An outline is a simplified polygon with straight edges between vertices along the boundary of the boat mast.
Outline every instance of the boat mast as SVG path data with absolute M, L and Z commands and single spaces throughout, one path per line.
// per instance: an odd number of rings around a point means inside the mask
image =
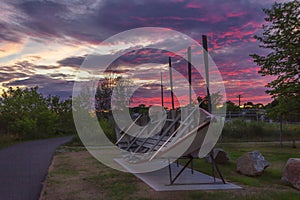
M 169 66 L 170 80 L 171 94 L 172 108 L 173 111 L 174 109 L 174 100 L 173 87 L 172 72 L 171 57 L 169 57 Z
M 206 35 L 202 35 L 203 50 L 204 62 L 205 66 L 206 82 L 207 92 L 208 108 L 208 112 L 211 112 L 211 107 L 212 109 L 211 102 L 211 98 L 209 88 L 209 74 L 208 67 L 209 69 L 208 56 L 208 52 L 207 37 Z

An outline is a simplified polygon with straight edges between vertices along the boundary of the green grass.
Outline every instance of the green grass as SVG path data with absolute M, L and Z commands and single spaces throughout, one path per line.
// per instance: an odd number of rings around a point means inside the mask
M 105 192 L 105 196 L 109 199 L 114 199 L 118 200 L 127 199 L 129 196 L 134 194 L 134 193 L 137 189 L 136 184 L 135 184 L 137 180 L 136 179 L 132 174 L 126 173 L 122 173 L 115 170 L 113 170 L 103 166 L 105 172 L 100 173 L 85 179 L 97 187 L 102 191 L 104 190 Z
M 78 135 L 79 134 L 75 134 L 74 136 L 73 134 L 72 140 L 64 144 L 66 146 L 76 147 L 79 146 L 84 146 L 81 140 Z
M 228 182 L 234 183 L 242 187 L 242 190 L 197 191 L 183 191 L 161 192 L 155 192 L 140 180 L 133 175 L 128 173 L 124 173 L 110 168 L 98 162 L 92 156 L 84 157 L 79 161 L 86 169 L 95 168 L 99 171 L 96 173 L 87 173 L 86 177 L 81 177 L 87 184 L 97 189 L 104 199 L 118 200 L 121 199 L 196 199 L 210 200 L 221 199 L 227 200 L 231 199 L 262 200 L 268 199 L 275 200 L 298 200 L 300 196 L 300 192 L 281 180 L 286 161 L 291 157 L 299 157 L 300 153 L 300 147 L 292 149 L 290 145 L 285 145 L 281 149 L 278 143 L 226 143 L 216 145 L 222 148 L 229 154 L 231 161 L 224 165 L 219 165 L 220 170 Z M 269 161 L 270 165 L 265 171 L 262 176 L 252 177 L 242 175 L 236 172 L 236 160 L 245 153 L 253 150 L 259 150 L 265 158 Z M 61 165 L 57 166 L 52 175 L 64 175 L 64 177 L 75 177 L 79 174 L 83 175 L 79 169 L 76 171 L 70 164 L 73 158 L 64 155 L 64 153 L 57 154 L 61 160 Z M 194 159 L 194 168 L 199 171 L 212 175 L 211 164 L 207 163 L 204 159 Z M 63 187 L 67 182 L 63 183 L 55 182 Z M 182 163 L 186 160 L 179 160 Z M 77 193 L 72 196 L 76 197 Z M 73 192 L 79 192 L 78 190 Z
M 231 159 L 229 163 L 224 165 L 220 165 L 219 167 L 226 180 L 237 184 L 250 191 L 255 191 L 255 195 L 250 192 L 237 192 L 219 191 L 211 193 L 203 192 L 192 192 L 189 197 L 192 199 L 279 199 L 300 199 L 300 192 L 290 186 L 282 181 L 280 180 L 283 173 L 285 164 L 288 159 L 292 157 L 299 157 L 300 153 L 300 148 L 291 148 L 291 146 L 286 145 L 281 149 L 277 143 L 261 143 L 257 144 L 247 143 L 232 143 L 230 144 L 222 144 L 221 146 L 229 155 Z M 242 175 L 236 172 L 236 159 L 247 152 L 253 151 L 258 149 L 269 162 L 270 166 L 267 168 L 262 176 L 252 177 Z M 211 165 L 202 159 L 194 160 L 194 168 L 207 174 L 212 175 Z
M 57 175 L 55 174 L 61 175 L 74 176 L 78 175 L 78 171 L 71 169 L 59 169 L 55 171 L 50 173 L 49 175 L 55 175 L 53 174 Z
M 243 187 L 245 190 L 219 191 L 200 191 L 180 192 L 180 199 L 206 199 L 210 200 L 215 199 L 262 199 L 260 200 L 269 199 L 279 200 L 284 199 L 299 199 L 300 195 L 300 192 L 280 180 L 283 172 L 286 161 L 291 157 L 299 157 L 300 153 L 300 148 L 294 149 L 286 145 L 281 149 L 277 143 L 261 143 L 257 144 L 247 143 L 233 143 L 231 144 L 222 144 L 221 146 L 225 151 L 229 153 L 231 160 L 228 164 L 218 166 L 219 167 L 226 180 L 237 184 Z M 106 191 L 107 196 L 111 199 L 121 199 L 133 197 L 134 194 L 138 188 L 136 184 L 137 180 L 130 174 L 117 172 L 114 170 L 108 169 L 107 173 L 98 174 L 89 180 L 94 183 Z M 252 177 L 242 175 L 236 172 L 236 160 L 245 153 L 254 150 L 259 150 L 270 163 L 270 166 L 267 168 L 262 176 Z M 194 162 L 194 168 L 199 171 L 212 175 L 211 164 L 207 163 L 204 159 L 196 159 Z M 137 198 L 138 199 L 150 199 L 145 193 L 145 197 Z M 157 195 L 159 198 L 162 192 Z M 184 159 L 179 161 L 183 163 Z
M 229 153 L 231 160 L 228 164 L 220 166 L 222 173 L 227 181 L 235 183 L 245 188 L 245 190 L 233 191 L 216 191 L 212 192 L 202 191 L 195 191 L 180 193 L 181 199 L 258 199 L 272 199 L 276 200 L 287 199 L 300 199 L 300 192 L 293 188 L 289 185 L 281 181 L 281 177 L 287 160 L 292 157 L 300 157 L 300 143 L 296 142 L 297 148 L 292 148 L 292 139 L 300 140 L 300 129 L 298 125 L 284 125 L 283 137 L 284 141 L 283 148 L 280 148 L 279 139 L 279 128 L 278 124 L 269 124 L 252 122 L 249 124 L 245 123 L 239 124 L 235 128 L 235 132 L 231 132 L 223 138 L 223 141 L 233 141 L 233 143 L 226 143 L 216 145 L 222 148 Z M 88 179 L 104 191 L 109 199 L 121 199 L 133 197 L 137 199 L 154 199 L 146 196 L 140 197 L 134 197 L 137 189 L 136 179 L 132 175 L 118 172 L 113 170 L 104 174 L 100 174 Z M 259 150 L 271 165 L 267 168 L 262 176 L 254 177 L 244 176 L 236 172 L 236 160 L 245 153 L 255 150 Z M 198 159 L 194 161 L 194 168 L 199 171 L 212 175 L 211 165 L 207 163 L 204 159 Z M 70 144 L 75 146 L 79 144 L 79 138 L 75 138 Z M 259 141 L 277 141 L 269 143 L 259 143 Z M 239 141 L 256 141 L 248 143 Z M 109 129 L 109 125 L 104 123 L 106 128 Z M 162 193 L 157 194 L 159 200 Z M 114 134 L 111 130 L 110 134 Z
M 234 200 L 238 199 L 249 200 L 269 200 L 267 199 L 276 200 L 298 200 L 299 198 L 299 194 L 292 192 L 286 192 L 278 193 L 278 192 L 259 194 L 245 194 L 243 195 L 231 194 L 227 192 L 216 192 L 210 193 L 196 192 L 190 194 L 188 199 L 192 199 L 199 200 L 197 199 L 206 200 L 222 199 L 225 200 Z

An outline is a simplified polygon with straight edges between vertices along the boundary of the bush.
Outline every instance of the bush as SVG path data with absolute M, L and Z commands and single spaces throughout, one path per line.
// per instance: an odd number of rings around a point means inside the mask
M 233 120 L 235 121 L 225 123 L 222 133 L 224 137 L 230 140 L 231 139 L 250 140 L 255 140 L 263 138 L 269 135 L 264 132 L 264 123 L 262 122 L 247 122 L 243 120 Z
M 243 120 L 233 120 L 235 121 L 225 123 L 222 133 L 224 140 L 229 141 L 233 140 L 250 141 L 272 141 L 277 140 L 279 139 L 280 129 L 280 125 L 276 123 L 272 124 L 267 123 L 263 122 L 257 122 L 255 121 L 247 122 Z M 283 138 L 286 140 L 300 139 L 300 126 L 298 125 L 293 125 L 285 124 L 283 127 Z
M 28 89 L 28 88 L 23 89 L 19 88 L 14 89 L 10 88 L 2 93 L 0 100 L 0 134 L 19 135 L 21 139 L 26 139 L 24 140 L 52 137 L 59 135 L 74 133 L 75 128 L 72 115 L 72 103 L 70 99 L 63 101 L 62 102 L 58 96 L 49 96 L 46 98 L 42 96 L 42 94 L 38 93 L 38 87 Z
M 17 119 L 14 124 L 10 125 L 12 126 L 11 130 L 13 130 L 13 132 L 19 133 L 22 138 L 25 139 L 34 139 L 38 137 L 36 136 L 37 130 L 37 121 L 33 119 L 26 118 L 24 119 Z
M 100 125 L 103 131 L 109 140 L 113 143 L 115 143 L 117 140 L 115 130 L 115 125 L 114 121 L 106 118 L 103 118 L 99 120 Z

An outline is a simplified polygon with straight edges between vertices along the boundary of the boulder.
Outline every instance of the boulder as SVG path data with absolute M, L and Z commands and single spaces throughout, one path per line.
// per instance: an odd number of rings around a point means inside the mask
M 289 158 L 286 164 L 282 178 L 282 180 L 289 183 L 299 190 L 300 190 L 300 158 Z
M 215 148 L 214 150 L 213 148 L 213 157 L 216 163 L 219 164 L 224 164 L 228 163 L 230 159 L 228 155 L 223 149 L 219 148 Z M 207 156 L 206 159 L 207 162 L 211 163 L 211 159 L 210 156 Z
M 269 165 L 269 163 L 264 157 L 258 150 L 254 150 L 256 151 L 246 153 L 237 160 L 237 172 L 238 172 L 244 175 L 251 176 L 257 176 L 262 175 L 264 171 Z

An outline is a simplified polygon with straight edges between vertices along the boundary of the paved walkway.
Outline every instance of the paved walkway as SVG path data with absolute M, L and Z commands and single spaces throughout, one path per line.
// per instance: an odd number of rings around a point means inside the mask
M 173 185 L 170 185 L 168 166 L 164 168 L 156 171 L 145 173 L 134 173 L 135 176 L 140 179 L 149 186 L 156 191 L 173 191 L 196 190 L 225 190 L 238 189 L 242 189 L 241 187 L 232 183 L 227 182 L 224 185 L 221 180 L 217 178 L 215 183 L 214 178 L 210 176 L 194 170 L 193 175 L 190 168 L 186 168 L 183 172 L 178 178 Z M 171 165 L 173 177 L 182 169 L 181 165 L 177 166 L 174 162 Z M 122 159 L 115 159 L 115 161 L 129 171 L 133 170 L 128 166 L 127 162 Z
M 52 158 L 56 148 L 60 145 L 70 140 L 72 137 L 64 137 L 62 138 L 57 138 L 33 141 L 25 142 L 20 144 L 14 145 L 4 149 L 0 150 L 0 200 L 38 200 L 42 187 L 42 182 L 44 181 L 47 174 L 49 165 L 51 164 Z

